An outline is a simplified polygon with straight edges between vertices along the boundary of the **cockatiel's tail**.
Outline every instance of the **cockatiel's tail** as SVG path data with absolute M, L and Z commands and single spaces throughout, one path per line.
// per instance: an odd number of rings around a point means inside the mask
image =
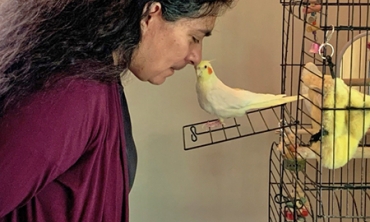
M 206 111 L 217 116 L 222 123 L 223 119 L 241 116 L 245 115 L 246 111 L 253 109 L 257 109 L 280 105 L 297 100 L 297 96 L 293 96 L 287 97 L 283 95 L 266 94 L 254 93 L 246 90 L 228 87 L 218 79 L 209 61 L 201 61 L 195 68 L 197 76 L 197 82 L 196 87 L 199 105 Z

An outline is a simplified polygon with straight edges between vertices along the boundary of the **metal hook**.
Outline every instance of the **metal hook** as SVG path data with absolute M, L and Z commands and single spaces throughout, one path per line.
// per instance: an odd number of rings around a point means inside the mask
M 329 42 L 333 35 L 335 31 L 335 27 L 332 25 L 331 24 L 332 29 L 331 31 L 326 33 L 325 38 L 326 36 L 326 41 L 320 45 L 318 54 L 323 58 L 321 59 L 326 59 L 325 55 L 324 57 L 323 54 L 323 47 L 329 46 L 331 48 L 331 52 L 330 56 L 331 58 L 334 54 L 334 48 Z
M 335 29 L 333 25 L 331 25 L 332 29 L 331 32 L 326 33 L 326 39 L 325 43 L 328 43 L 332 37 L 335 31 Z
M 196 128 L 193 124 L 190 128 L 191 134 L 192 132 L 191 136 L 191 140 L 194 142 L 196 142 L 198 139 L 197 134 L 198 136 L 198 133 Z

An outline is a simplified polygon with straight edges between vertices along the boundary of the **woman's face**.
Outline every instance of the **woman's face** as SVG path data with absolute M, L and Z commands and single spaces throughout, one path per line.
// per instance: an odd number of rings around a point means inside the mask
M 186 18 L 180 19 L 174 22 L 169 22 L 163 19 L 161 9 L 160 3 L 153 3 L 150 8 L 148 17 L 141 21 L 141 25 L 142 37 L 137 48 L 133 51 L 132 60 L 129 70 L 134 73 L 136 77 L 143 81 L 149 81 L 150 83 L 158 85 L 163 83 L 167 77 L 173 75 L 175 70 L 183 69 L 187 64 L 196 65 L 202 60 L 202 41 L 205 36 L 209 36 L 215 24 L 216 17 L 205 17 L 193 19 Z

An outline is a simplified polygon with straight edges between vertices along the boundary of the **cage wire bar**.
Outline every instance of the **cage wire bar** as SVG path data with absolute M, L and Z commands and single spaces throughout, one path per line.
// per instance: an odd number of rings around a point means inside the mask
M 282 91 L 288 94 L 299 94 L 305 97 L 305 101 L 294 106 L 287 106 L 282 115 L 283 120 L 280 141 L 273 143 L 271 147 L 269 171 L 269 216 L 268 221 L 312 221 L 319 222 L 354 221 L 359 222 L 370 221 L 370 144 L 369 140 L 370 112 L 369 80 L 370 74 L 370 61 L 369 57 L 370 42 L 369 38 L 370 6 L 369 0 L 345 1 L 302 0 L 298 1 L 280 1 L 282 8 L 282 60 L 281 64 L 282 80 Z M 304 11 L 308 8 L 313 10 L 309 12 Z
M 287 105 L 277 106 L 254 110 L 247 112 L 245 116 L 226 120 L 222 126 L 212 127 L 207 126 L 207 123 L 216 121 L 217 119 L 195 123 L 183 126 L 183 144 L 185 150 L 189 150 L 196 149 L 241 138 L 273 131 L 278 132 L 282 127 L 280 123 L 281 121 L 281 113 L 285 113 L 285 115 L 289 115 Z M 295 124 L 293 122 L 288 124 Z

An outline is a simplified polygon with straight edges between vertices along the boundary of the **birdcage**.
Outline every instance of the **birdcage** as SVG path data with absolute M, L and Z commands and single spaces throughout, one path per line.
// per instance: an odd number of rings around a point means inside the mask
M 282 113 L 280 135 L 280 141 L 272 144 L 270 159 L 269 186 L 269 221 L 370 221 L 370 141 L 368 137 L 370 124 L 370 59 L 370 32 L 370 0 L 343 1 L 317 0 L 302 0 L 298 1 L 280 1 L 282 8 L 282 91 L 291 94 L 298 93 L 305 98 L 296 106 L 287 106 L 287 111 Z

